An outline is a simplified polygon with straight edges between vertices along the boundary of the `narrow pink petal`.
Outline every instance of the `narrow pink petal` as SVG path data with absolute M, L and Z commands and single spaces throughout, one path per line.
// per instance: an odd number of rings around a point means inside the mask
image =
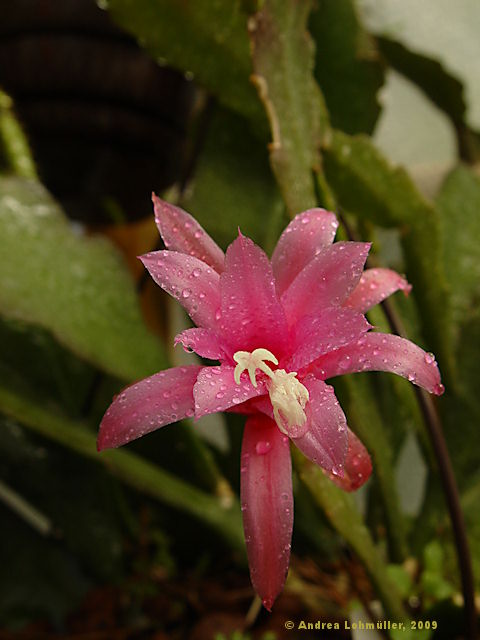
M 332 244 L 338 226 L 338 222 L 334 214 L 319 208 L 315 208 L 306 211 L 296 216 L 285 229 L 280 237 L 272 256 L 271 262 L 275 277 L 278 295 L 281 295 L 305 266 L 323 249 Z
M 356 342 L 361 336 L 369 330 L 371 326 L 363 315 L 351 309 L 331 307 L 321 310 L 317 315 L 304 317 L 295 325 L 295 341 L 293 349 L 293 354 L 285 367 L 290 371 L 297 371 L 306 366 L 323 354 L 352 342 Z
M 406 296 L 411 290 L 411 286 L 406 279 L 394 271 L 389 269 L 379 268 L 372 268 L 364 271 L 357 286 L 344 303 L 345 306 L 352 308 L 364 313 L 377 304 L 398 290 L 403 290 Z
M 236 407 L 249 399 L 267 393 L 264 385 L 259 378 L 257 388 L 252 385 L 247 376 L 243 376 L 238 386 L 234 379 L 234 366 L 222 365 L 221 366 L 205 367 L 200 371 L 193 391 L 195 400 L 195 415 L 197 419 L 205 415 L 226 410 L 232 407 Z
M 220 276 L 210 267 L 196 258 L 182 253 L 171 251 L 155 251 L 139 257 L 157 284 L 179 301 L 196 324 L 207 328 L 211 328 L 217 325 L 216 315 L 220 306 Z
M 200 370 L 200 365 L 174 368 L 163 371 L 142 380 L 126 388 L 115 398 L 103 417 L 98 434 L 97 447 L 99 451 L 104 449 L 118 447 L 142 436 L 161 427 L 189 416 L 193 416 L 194 410 L 193 386 Z
M 192 328 L 183 331 L 174 338 L 174 346 L 180 343 L 186 352 L 194 352 L 203 357 L 214 360 L 219 360 L 226 357 L 226 348 L 215 333 L 209 329 L 197 328 Z
M 152 200 L 155 212 L 155 220 L 166 247 L 171 250 L 187 254 L 195 257 L 207 264 L 220 274 L 223 270 L 224 256 L 223 251 L 192 216 L 183 210 L 163 200 L 152 194 Z
M 347 426 L 345 416 L 339 404 L 332 387 L 310 375 L 301 381 L 308 389 L 310 397 L 305 410 L 307 415 L 308 429 L 302 437 L 293 439 L 294 444 L 300 449 L 305 456 L 331 474 L 342 477 L 344 473 L 344 466 L 347 447 Z
M 227 248 L 225 270 L 220 276 L 221 298 L 221 330 L 224 338 L 231 346 L 233 351 L 240 350 L 250 351 L 260 347 L 270 349 L 278 358 L 286 346 L 287 338 L 287 327 L 284 312 L 277 295 L 271 265 L 265 253 L 248 238 L 241 235 Z
M 245 536 L 251 579 L 254 588 L 262 600 L 264 606 L 269 610 L 283 588 L 288 571 L 293 523 L 293 504 L 291 462 L 288 438 L 282 434 L 272 420 L 264 416 L 255 416 L 247 421 L 243 437 L 241 461 L 241 501 Z
M 372 465 L 370 456 L 367 450 L 355 434 L 348 428 L 348 447 L 345 461 L 343 478 L 332 474 L 328 474 L 332 481 L 343 490 L 348 491 L 354 491 L 360 488 L 370 477 L 372 470 Z
M 290 326 L 304 316 L 317 314 L 322 308 L 341 305 L 357 285 L 360 279 L 365 261 L 370 247 L 370 243 L 346 242 L 337 242 L 327 248 L 310 261 L 307 265 L 298 275 L 282 296 L 282 301 Z
M 379 333 L 369 333 L 358 341 L 319 358 L 313 369 L 314 373 L 323 379 L 354 372 L 371 371 L 388 371 L 401 376 L 435 394 L 440 395 L 445 391 L 441 382 L 439 370 L 433 354 L 427 353 L 410 341 L 395 335 Z

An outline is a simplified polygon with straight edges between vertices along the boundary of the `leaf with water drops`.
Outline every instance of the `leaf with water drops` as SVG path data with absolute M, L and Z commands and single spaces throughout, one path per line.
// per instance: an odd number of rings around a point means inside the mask
M 40 326 L 50 331 L 58 340 L 80 356 L 104 370 L 126 379 L 134 379 L 155 371 L 166 363 L 162 344 L 150 334 L 143 323 L 132 282 L 119 256 L 110 244 L 103 239 L 82 237 L 67 221 L 62 211 L 44 188 L 38 183 L 17 178 L 0 178 L 0 313 L 6 317 L 15 318 Z
M 251 69 L 247 31 L 247 16 L 243 11 L 240 2 L 197 0 L 193 2 L 181 2 L 174 0 L 108 0 L 105 4 L 115 21 L 124 29 L 135 36 L 160 64 L 169 65 L 186 73 L 187 78 L 194 79 L 219 98 L 224 105 L 258 122 L 264 120 L 261 107 L 255 95 L 255 91 L 249 81 Z
M 403 168 L 393 168 L 366 136 L 350 136 L 335 130 L 328 144 L 324 149 L 325 170 L 328 179 L 343 207 L 360 217 L 383 227 L 399 227 L 402 231 L 402 243 L 406 260 L 408 281 L 414 286 L 412 292 L 421 314 L 423 332 L 430 346 L 438 356 L 445 377 L 451 376 L 454 369 L 454 362 L 452 350 L 449 294 L 441 257 L 440 221 L 437 210 L 422 197 Z

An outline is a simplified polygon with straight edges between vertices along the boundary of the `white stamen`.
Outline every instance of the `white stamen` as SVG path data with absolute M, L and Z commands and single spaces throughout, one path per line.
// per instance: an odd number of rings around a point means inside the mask
M 265 364 L 264 360 L 272 361 L 276 366 L 279 362 L 271 352 L 263 348 L 257 348 L 253 352 L 241 351 L 237 351 L 233 357 L 234 361 L 238 363 L 234 371 L 234 378 L 237 385 L 240 384 L 240 377 L 244 370 L 248 370 L 249 376 L 252 384 L 256 389 L 257 385 L 255 372 L 258 368 L 271 378 L 273 372 L 269 366 Z
M 273 371 L 264 361 L 267 360 L 277 365 L 279 361 L 271 352 L 260 347 L 252 352 L 242 351 L 236 352 L 233 357 L 237 365 L 234 372 L 234 377 L 236 384 L 240 384 L 240 376 L 247 369 L 253 387 L 257 387 L 256 374 L 257 369 L 263 371 L 270 379 L 268 389 L 276 423 L 281 432 L 291 437 L 299 437 L 303 435 L 307 420 L 304 409 L 309 399 L 308 389 L 297 379 L 297 372 L 287 372 L 283 369 Z

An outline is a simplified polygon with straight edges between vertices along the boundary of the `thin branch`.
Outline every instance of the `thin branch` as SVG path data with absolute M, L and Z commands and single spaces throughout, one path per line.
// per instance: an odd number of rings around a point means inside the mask
M 437 460 L 440 476 L 450 518 L 452 525 L 461 578 L 465 612 L 466 636 L 469 640 L 477 640 L 477 616 L 475 606 L 475 594 L 473 570 L 465 522 L 461 507 L 459 494 L 452 465 L 443 432 L 441 421 L 431 396 L 419 387 L 413 386 L 416 396 L 432 445 L 435 456 Z M 386 300 L 381 303 L 386 317 L 393 332 L 402 337 L 406 337 L 402 324 L 389 302 Z
M 464 602 L 466 639 L 471 640 L 477 640 L 477 616 L 475 606 L 475 594 L 473 570 L 464 517 L 461 507 L 459 494 L 452 465 L 443 432 L 441 421 L 432 397 L 421 388 L 414 386 L 416 396 L 432 445 L 437 462 L 443 490 L 452 526 L 461 579 Z M 407 337 L 401 321 L 388 300 L 384 300 L 381 305 L 393 333 L 405 338 Z M 340 218 L 348 236 L 354 241 L 356 235 L 340 213 Z

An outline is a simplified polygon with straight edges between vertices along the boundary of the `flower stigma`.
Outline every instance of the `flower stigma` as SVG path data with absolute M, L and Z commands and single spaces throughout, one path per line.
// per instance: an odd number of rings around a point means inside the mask
M 263 348 L 258 348 L 251 352 L 243 351 L 237 351 L 232 358 L 238 363 L 234 371 L 234 377 L 236 384 L 240 384 L 240 375 L 247 370 L 253 387 L 257 387 L 256 370 L 262 371 L 270 380 L 267 384 L 270 400 L 272 404 L 275 421 L 281 432 L 290 437 L 301 437 L 305 431 L 307 419 L 304 409 L 309 399 L 309 393 L 307 389 L 297 378 L 297 372 L 287 372 L 283 369 L 272 370 L 266 361 L 278 364 L 277 358 L 269 351 Z

